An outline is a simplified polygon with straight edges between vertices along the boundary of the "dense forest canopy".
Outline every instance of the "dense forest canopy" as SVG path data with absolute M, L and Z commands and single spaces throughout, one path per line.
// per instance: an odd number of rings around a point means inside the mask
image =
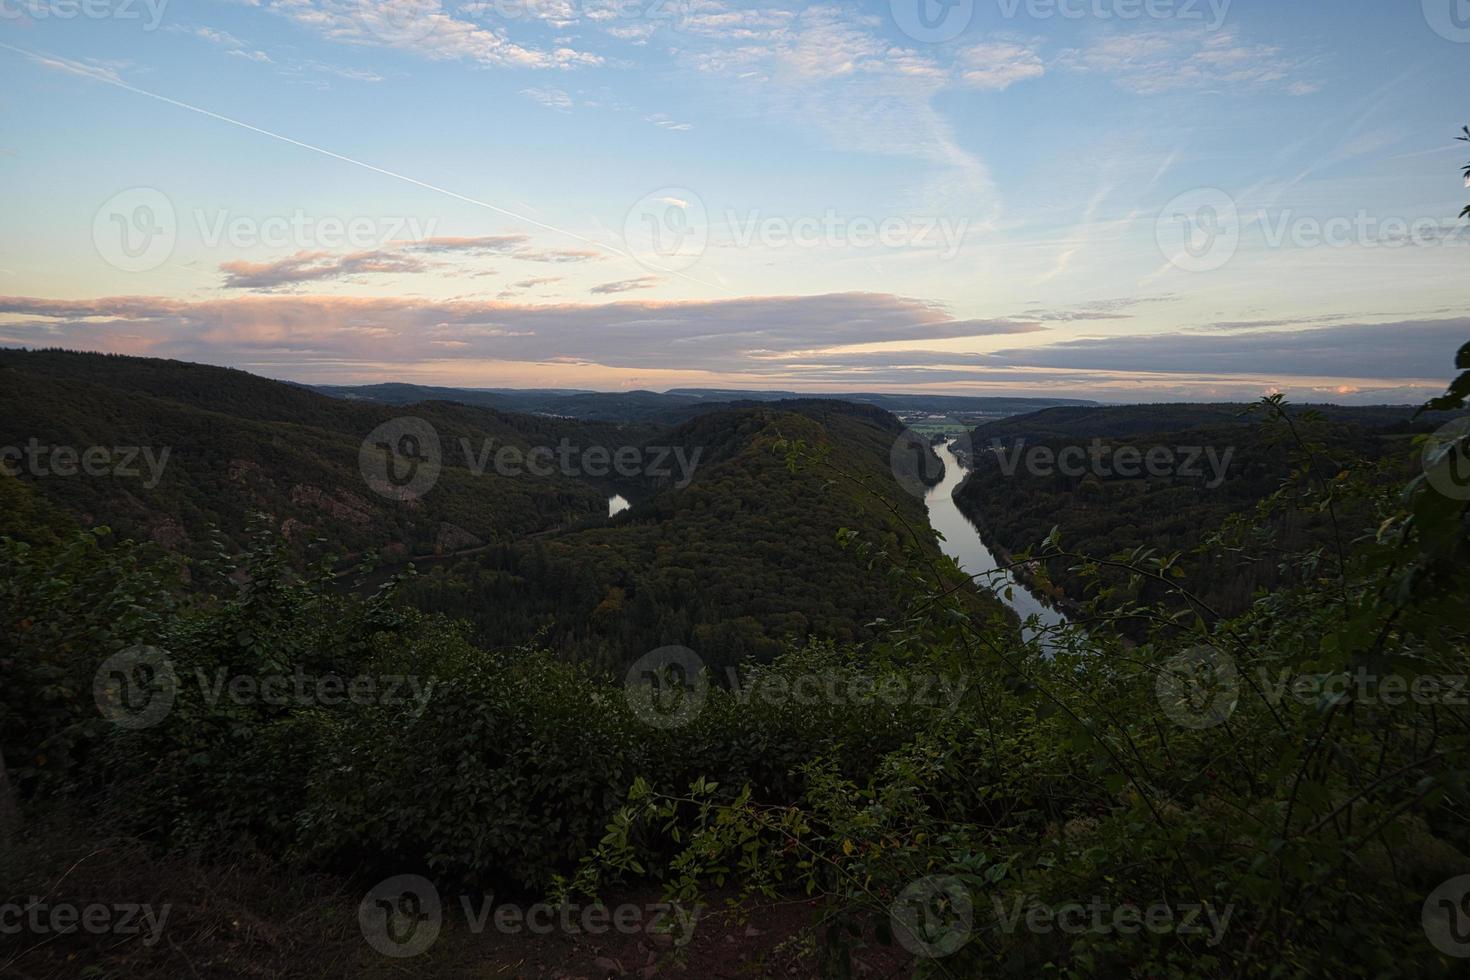
M 1206 406 L 1196 427 L 1095 437 L 1115 464 L 1125 448 L 1221 446 L 1227 468 L 1143 476 L 1036 472 L 975 441 L 976 472 L 958 495 L 988 532 L 1065 593 L 1070 623 L 1038 643 L 940 554 L 910 483 L 933 474 L 895 469 L 911 434 L 882 409 L 823 400 L 723 407 L 674 426 L 611 426 L 430 402 L 411 408 L 444 441 L 497 437 L 516 450 L 562 436 L 702 450 L 694 472 L 624 478 L 636 505 L 612 519 L 598 508 L 610 486 L 566 475 L 485 477 L 446 461 L 429 491 L 409 493 L 428 458 L 421 442 L 380 495 L 371 470 L 405 461 L 373 454 L 386 409 L 223 373 L 170 399 L 161 375 L 209 369 L 46 352 L 4 355 L 9 434 L 101 445 L 171 445 L 180 459 L 156 482 L 22 472 L 0 478 L 10 533 L 0 539 L 0 612 L 11 647 L 0 660 L 0 833 L 13 843 L 0 858 L 10 888 L 80 897 L 114 871 L 100 853 L 152 869 L 193 853 L 188 880 L 133 873 L 151 895 L 227 888 L 231 854 L 269 854 L 294 881 L 326 874 L 378 908 L 388 883 L 421 901 L 526 895 L 561 909 L 646 887 L 682 913 L 722 894 L 742 913 L 799 900 L 813 917 L 789 969 L 842 978 L 884 964 L 923 976 L 1453 976 L 1461 960 L 1455 888 L 1470 870 L 1465 689 L 1470 647 L 1470 437 L 1461 418 L 1334 419 L 1268 398 L 1250 425 L 1220 425 Z M 285 890 L 263 875 L 249 885 L 272 895 L 282 924 L 239 931 L 199 903 L 181 903 L 188 956 L 225 974 L 267 960 L 284 972 L 373 974 L 385 950 L 446 968 L 464 938 L 454 932 L 416 947 L 395 917 L 359 947 L 337 941 L 354 911 Z M 349 570 L 291 528 L 332 535 L 349 492 L 367 500 L 375 519 L 355 526 L 360 551 L 439 547 L 416 577 L 402 560 Z M 0 937 L 0 955 L 149 972 L 177 952 L 140 943 L 18 948 Z M 1071 443 L 1054 419 L 1006 422 L 1008 436 L 1033 431 L 1055 465 Z M 700 946 L 675 940 L 644 969 L 675 969 Z M 1470 343 L 1458 378 L 1434 410 L 1463 411 Z M 58 813 L 75 832 L 16 834 Z M 176 512 L 190 522 L 161 541 L 152 520 Z M 1042 528 L 1060 510 L 1078 532 Z M 1092 926 L 1057 930 L 1083 909 Z M 442 538 L 450 521 L 475 537 Z
M 962 446 L 974 469 L 955 498 L 992 546 L 1013 555 L 1039 545 L 1060 525 L 1072 549 L 1098 557 L 1143 549 L 1159 554 L 1183 553 L 1182 566 L 1195 574 L 1195 592 L 1220 614 L 1241 614 L 1259 594 L 1284 584 L 1294 572 L 1279 556 L 1329 544 L 1334 518 L 1358 521 L 1369 516 L 1362 510 L 1340 515 L 1296 509 L 1256 518 L 1300 464 L 1293 461 L 1304 445 L 1313 445 L 1312 476 L 1329 481 L 1351 477 L 1389 486 L 1407 479 L 1415 466 L 1412 436 L 1426 434 L 1466 414 L 1453 412 L 1416 413 L 1414 407 L 1295 406 L 1289 418 L 1266 409 L 1246 412 L 1240 405 L 1143 405 L 1106 408 L 1052 409 L 993 422 L 971 431 Z M 1104 583 L 1063 558 L 1022 567 L 1029 580 L 1061 601 L 1079 600 Z M 1163 590 L 1145 584 L 1141 591 L 1152 599 L 1162 597 Z

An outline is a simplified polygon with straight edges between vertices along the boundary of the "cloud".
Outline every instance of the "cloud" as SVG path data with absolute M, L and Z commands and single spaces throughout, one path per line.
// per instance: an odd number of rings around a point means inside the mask
M 1153 372 L 1217 376 L 1296 377 L 1395 380 L 1439 378 L 1450 374 L 1455 351 L 1470 331 L 1470 317 L 1436 320 L 1413 320 L 1381 324 L 1354 323 L 1314 329 L 1210 335 L 1197 332 L 1071 340 L 1032 348 L 997 351 L 996 362 L 1008 365 L 1142 373 Z
M 227 54 L 259 63 L 273 63 L 273 59 L 264 51 L 252 48 L 244 41 L 227 31 L 205 26 L 186 27 L 177 25 L 172 25 L 166 29 L 172 32 L 190 35 L 227 49 Z
M 170 32 L 189 34 L 214 44 L 232 48 L 238 48 L 247 47 L 246 42 L 226 31 L 205 26 L 185 27 L 178 25 L 171 25 L 167 28 Z
M 1349 318 L 1346 314 L 1322 314 L 1322 315 L 1254 320 L 1218 321 L 1202 325 L 1191 329 L 1206 331 L 1235 331 L 1271 329 L 1286 326 L 1315 325 L 1340 322 Z
M 121 84 L 122 80 L 119 71 L 126 67 L 126 63 L 118 62 L 106 62 L 90 58 L 83 62 L 58 56 L 30 53 L 26 55 L 34 62 L 48 69 L 113 84 Z
M 377 298 L 269 293 L 193 301 L 148 297 L 114 297 L 83 301 L 0 297 L 0 342 L 98 349 L 220 363 L 261 364 L 262 359 L 308 370 L 314 365 L 335 369 L 345 364 L 415 363 L 433 358 L 437 341 L 456 342 L 456 356 L 504 361 L 601 365 L 617 368 L 785 373 L 790 354 L 830 351 L 889 342 L 910 349 L 925 342 L 1040 331 L 1040 324 L 1013 321 L 956 319 L 944 307 L 910 298 L 874 293 L 757 297 L 712 301 L 663 302 L 626 300 L 612 303 L 527 305 L 471 299 L 435 302 L 401 297 Z
M 258 50 L 233 49 L 227 52 L 231 56 L 239 57 L 243 59 L 259 63 L 272 63 L 272 59 L 265 52 Z
M 1132 319 L 1137 307 L 1178 301 L 1179 297 L 1171 295 L 1152 297 L 1126 297 L 1095 301 L 1064 309 L 1050 309 L 1042 307 L 1034 307 L 1018 314 L 1017 319 L 1045 322 L 1065 322 Z
M 426 373 L 458 383 L 484 383 L 489 376 L 612 378 L 631 371 L 725 378 L 786 386 L 922 386 L 959 393 L 1035 391 L 1136 401 L 1250 399 L 1275 386 L 1305 397 L 1373 403 L 1415 401 L 1442 390 L 1470 318 L 1339 325 L 1310 330 L 1210 335 L 1178 333 L 1067 341 L 987 353 L 934 351 L 935 342 L 1037 333 L 1044 325 L 1026 319 L 959 320 L 935 304 L 889 294 L 853 293 L 677 302 L 623 300 L 597 304 L 550 303 L 535 305 L 473 299 L 434 302 L 408 298 L 369 298 L 271 293 L 192 301 L 142 296 L 70 300 L 0 296 L 0 344 L 68 347 L 229 364 L 306 380 L 350 374 L 360 378 L 397 379 Z
M 247 42 L 227 31 L 207 26 L 186 26 L 174 24 L 166 28 L 171 32 L 195 37 L 226 49 L 226 54 L 256 63 L 277 65 L 278 74 L 294 81 L 305 82 L 323 89 L 330 88 L 325 80 L 313 77 L 317 75 L 330 75 L 359 82 L 380 82 L 384 77 L 374 71 L 340 66 L 311 59 L 288 59 L 278 64 L 277 59 L 263 50 L 255 49 Z
M 343 254 L 320 251 L 303 250 L 286 257 L 269 261 L 236 260 L 222 263 L 219 268 L 225 275 L 223 286 L 234 289 L 276 290 L 304 283 L 335 280 L 370 274 L 417 274 L 444 267 L 447 263 L 427 261 L 424 255 L 441 259 L 462 256 L 498 255 L 530 262 L 549 264 L 575 263 L 605 259 L 606 253 L 589 249 L 540 249 L 529 246 L 530 237 L 519 232 L 499 235 L 468 237 L 443 236 L 391 243 L 372 250 Z M 470 275 L 492 274 L 485 270 L 475 270 Z M 539 282 L 556 281 L 544 277 Z
M 531 48 L 512 42 L 502 33 L 452 15 L 440 0 L 248 0 L 251 4 L 289 19 L 331 41 L 353 45 L 396 48 L 436 61 L 463 60 L 498 68 L 563 69 L 601 65 L 603 57 L 564 46 L 547 49 Z
M 655 113 L 645 118 L 645 120 L 661 128 L 672 131 L 689 131 L 694 128 L 692 123 L 677 122 L 664 113 Z
M 608 257 L 607 253 L 591 249 L 560 249 L 532 250 L 528 249 L 512 253 L 512 257 L 528 261 L 559 264 L 602 260 Z
M 419 252 L 443 253 L 458 252 L 473 254 L 510 253 L 527 245 L 530 240 L 529 236 L 519 233 L 509 233 L 501 235 L 472 237 L 435 237 L 418 240 L 405 246 Z
M 974 45 L 960 52 L 959 61 L 960 81 L 967 86 L 993 91 L 1001 91 L 1020 81 L 1044 76 L 1045 70 L 1036 42 L 993 41 Z
M 570 112 L 573 107 L 572 97 L 565 91 L 554 88 L 533 88 L 521 89 L 521 95 L 546 107 L 562 112 Z
M 423 261 L 390 249 L 379 249 L 336 256 L 323 252 L 301 251 L 289 257 L 275 261 L 257 263 L 241 260 L 222 263 L 219 268 L 225 275 L 225 288 L 272 290 L 307 282 L 341 279 L 352 275 L 423 272 L 426 266 Z
M 649 275 L 632 279 L 605 283 L 592 287 L 588 292 L 598 295 L 603 295 L 643 289 L 653 288 L 662 281 L 658 276 Z
M 921 209 L 992 213 L 996 206 L 990 174 L 981 160 L 961 144 L 950 121 L 932 105 L 940 92 L 960 84 L 955 66 L 939 62 L 939 52 L 895 45 L 882 18 L 847 7 L 821 3 L 792 11 L 735 11 L 713 2 L 696 4 L 680 23 L 681 42 L 673 51 L 682 67 L 721 78 L 734 110 L 765 121 L 783 120 L 806 138 L 813 133 L 840 149 L 920 160 L 929 165 L 910 190 Z M 983 74 L 984 64 L 969 66 Z M 1000 85 L 999 73 L 990 84 Z
M 1140 95 L 1152 95 L 1174 90 L 1239 88 L 1246 89 L 1277 88 L 1296 94 L 1308 94 L 1314 82 L 1294 77 L 1310 67 L 1307 62 L 1276 45 L 1246 42 L 1234 31 L 1196 27 L 1104 34 L 1083 48 L 1065 50 L 1058 58 L 1059 65 L 1075 72 L 1105 74 L 1121 87 Z

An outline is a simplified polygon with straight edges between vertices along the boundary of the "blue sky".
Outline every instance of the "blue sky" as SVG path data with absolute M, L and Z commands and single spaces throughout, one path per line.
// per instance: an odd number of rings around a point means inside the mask
M 0 344 L 68 346 L 209 361 L 302 381 L 412 380 L 444 384 L 659 388 L 684 385 L 1078 395 L 1113 400 L 1248 398 L 1270 390 L 1350 401 L 1410 400 L 1439 387 L 1470 328 L 1458 295 L 1470 257 L 1460 168 L 1470 148 L 1453 140 L 1470 111 L 1457 105 L 1470 79 L 1470 5 L 1464 0 L 1361 0 L 1287 4 L 1254 0 L 899 0 L 886 3 L 791 5 L 691 0 L 0 0 L 0 56 L 8 83 L 0 100 Z

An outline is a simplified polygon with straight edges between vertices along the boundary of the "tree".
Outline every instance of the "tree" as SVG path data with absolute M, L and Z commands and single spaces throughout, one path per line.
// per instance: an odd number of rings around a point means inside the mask
M 19 826 L 19 814 L 14 789 L 9 779 L 2 750 L 0 752 L 0 850 L 9 851 L 13 845 Z
M 1464 168 L 1464 175 L 1467 186 L 1470 186 L 1470 164 L 1466 164 Z M 1462 127 L 1467 135 L 1457 138 L 1461 141 L 1470 142 L 1470 126 Z M 1461 213 L 1461 218 L 1470 218 L 1470 204 Z

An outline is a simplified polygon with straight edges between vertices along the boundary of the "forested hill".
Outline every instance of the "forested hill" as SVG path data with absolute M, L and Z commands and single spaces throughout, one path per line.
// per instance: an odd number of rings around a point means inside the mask
M 545 643 L 567 656 L 620 667 L 629 651 L 645 651 L 669 644 L 688 645 L 713 667 L 775 656 L 784 641 L 801 642 L 810 637 L 857 641 L 873 637 L 872 620 L 892 617 L 900 603 L 884 564 L 872 567 L 837 541 L 841 528 L 859 529 L 865 539 L 896 553 L 911 545 L 932 558 L 938 554 L 920 499 L 897 490 L 889 465 L 890 448 L 903 429 L 891 415 L 873 407 L 818 400 L 719 410 L 694 419 L 667 434 L 669 444 L 702 454 L 696 475 L 686 489 L 663 488 L 614 519 L 518 542 L 436 566 L 409 586 L 418 606 L 470 619 L 483 643 L 497 646 L 544 628 Z M 790 469 L 775 448 L 779 440 L 799 440 L 829 456 L 825 464 Z M 976 609 L 996 610 L 994 599 L 975 597 Z M 909 527 L 924 535 L 914 542 Z M 879 500 L 868 488 L 886 492 Z
M 415 558 L 426 573 L 408 592 L 422 606 L 470 619 L 487 644 L 522 645 L 543 632 L 548 644 L 567 656 L 618 665 L 664 643 L 694 645 L 712 663 L 773 654 L 787 638 L 859 639 L 872 635 L 866 624 L 897 611 L 883 574 L 837 543 L 839 530 L 853 527 L 884 546 L 905 544 L 938 554 L 920 501 L 898 489 L 888 453 L 903 426 L 883 409 L 822 399 L 714 406 L 679 426 L 599 422 L 512 413 L 446 401 L 397 406 L 337 398 L 237 371 L 178 362 L 53 351 L 0 351 L 0 448 L 41 447 L 39 461 L 7 456 L 12 475 L 0 476 L 1 533 L 39 541 L 75 526 L 109 525 L 116 534 L 198 559 L 214 553 L 213 528 L 235 549 L 251 540 L 253 513 L 300 561 L 312 554 L 355 555 L 377 550 L 398 568 Z M 440 469 L 424 493 L 401 499 L 368 481 L 363 462 L 383 458 L 363 447 L 378 427 L 405 416 L 429 425 L 437 440 Z M 508 447 L 521 459 L 561 444 L 572 447 L 574 463 L 537 476 L 528 467 L 504 472 L 495 455 Z M 774 448 L 784 438 L 830 452 L 829 465 L 791 470 Z M 596 447 L 609 459 L 621 451 L 640 461 L 630 472 L 588 473 L 580 454 Z M 75 460 L 56 466 L 57 446 L 80 456 L 97 449 L 109 463 L 104 471 L 87 475 Z M 609 520 L 607 497 L 618 491 L 637 502 L 632 511 Z M 884 495 L 895 511 L 855 480 Z
M 956 501 L 990 544 L 1004 554 L 1038 546 L 1054 528 L 1061 527 L 1067 549 L 1096 558 L 1112 557 L 1141 548 L 1162 555 L 1179 551 L 1199 597 L 1224 616 L 1242 612 L 1257 593 L 1284 585 L 1282 567 L 1270 560 L 1242 561 L 1238 545 L 1247 535 L 1277 551 L 1331 546 L 1331 514 L 1296 512 L 1256 522 L 1255 506 L 1275 493 L 1294 470 L 1301 470 L 1304 449 L 1310 447 L 1315 476 L 1327 483 L 1340 479 L 1404 479 L 1411 432 L 1431 431 L 1459 413 L 1428 413 L 1414 421 L 1412 407 L 1289 406 L 1294 428 L 1233 403 L 1053 409 L 990 423 L 971 432 L 968 447 L 975 469 L 956 493 Z M 1045 568 L 1057 595 L 1080 600 L 1096 582 L 1075 560 L 1053 559 Z M 1338 458 L 1366 460 L 1392 470 L 1381 474 L 1341 467 Z M 1215 536 L 1233 523 L 1240 526 L 1238 535 Z M 1145 586 L 1144 595 L 1155 599 L 1161 590 Z M 1338 514 L 1344 523 L 1365 516 Z
M 979 426 L 974 432 L 975 445 L 988 445 L 992 439 L 1007 440 L 1022 437 L 1035 441 L 1056 438 L 1089 439 L 1096 437 L 1117 438 L 1147 434 L 1244 425 L 1251 424 L 1247 414 L 1251 406 L 1243 403 L 1160 403 L 1111 406 L 1062 406 L 1016 415 Z M 1423 416 L 1416 422 L 1412 420 L 1416 405 L 1346 406 L 1326 404 L 1295 405 L 1294 411 L 1302 413 L 1313 411 L 1335 422 L 1350 423 L 1364 428 L 1389 432 L 1425 431 L 1444 421 L 1449 415 L 1430 425 L 1436 415 Z
M 513 416 L 451 404 L 416 405 L 412 414 L 434 426 L 444 462 L 432 492 L 415 499 L 397 499 L 373 491 L 363 476 L 363 443 L 378 426 L 406 413 L 386 406 L 348 403 L 238 371 L 170 361 L 71 353 L 2 351 L 0 360 L 0 447 L 38 448 L 38 460 L 10 459 L 8 468 L 32 491 L 83 525 L 104 524 L 126 536 L 194 556 L 208 552 L 212 527 L 237 544 L 244 541 L 252 513 L 264 513 L 299 552 L 324 537 L 335 554 L 355 554 L 374 549 L 403 556 L 425 554 L 532 533 L 606 511 L 604 490 L 563 476 L 473 474 L 460 451 L 461 441 L 523 447 L 564 436 L 607 446 L 644 439 L 649 430 Z M 6 514 L 0 532 L 25 535 L 36 530 Z M 80 459 L 90 451 L 106 461 L 87 472 Z

